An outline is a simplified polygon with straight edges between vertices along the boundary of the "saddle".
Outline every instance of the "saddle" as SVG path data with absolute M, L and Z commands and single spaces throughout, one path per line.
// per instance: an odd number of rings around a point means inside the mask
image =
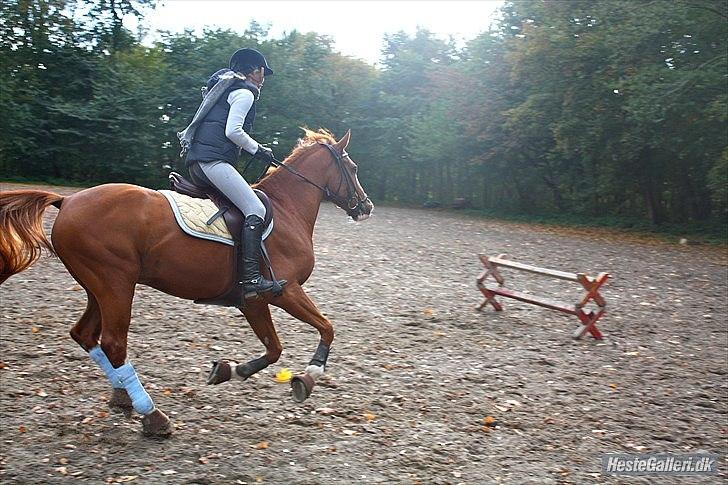
M 201 187 L 188 180 L 180 174 L 176 172 L 171 172 L 168 177 L 170 184 L 170 189 L 176 192 L 193 198 L 208 199 L 218 208 L 218 212 L 208 221 L 208 225 L 212 223 L 218 217 L 222 216 L 235 242 L 239 243 L 245 216 L 234 204 L 212 187 Z M 255 193 L 263 204 L 266 211 L 265 219 L 263 223 L 264 227 L 268 227 L 272 220 L 272 206 L 268 197 L 265 193 L 257 189 L 253 189 Z
M 234 278 L 232 286 L 223 294 L 215 298 L 194 300 L 193 303 L 224 306 L 232 306 L 243 309 L 245 301 L 242 285 L 237 284 L 243 279 L 241 260 L 243 247 L 241 237 L 245 216 L 241 211 L 224 196 L 212 187 L 201 187 L 188 180 L 178 172 L 172 172 L 168 175 L 171 190 L 190 197 L 211 200 L 218 210 L 207 222 L 208 225 L 213 223 L 218 217 L 223 217 L 234 242 Z M 264 223 L 264 227 L 268 227 L 272 221 L 273 209 L 268 196 L 263 192 L 257 189 L 253 189 L 265 208 L 266 212 Z M 263 246 L 263 258 L 274 281 L 276 281 L 272 269 L 265 247 Z M 282 287 L 273 289 L 273 294 L 280 294 Z

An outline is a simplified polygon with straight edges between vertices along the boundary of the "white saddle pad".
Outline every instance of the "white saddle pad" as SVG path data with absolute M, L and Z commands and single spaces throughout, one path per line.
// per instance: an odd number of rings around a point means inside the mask
M 209 226 L 207 222 L 217 213 L 218 209 L 211 200 L 194 198 L 169 190 L 159 190 L 169 203 L 175 216 L 177 223 L 184 232 L 192 236 L 234 246 L 233 239 L 222 216 L 215 219 Z M 273 228 L 273 220 L 263 233 L 263 240 L 269 236 Z

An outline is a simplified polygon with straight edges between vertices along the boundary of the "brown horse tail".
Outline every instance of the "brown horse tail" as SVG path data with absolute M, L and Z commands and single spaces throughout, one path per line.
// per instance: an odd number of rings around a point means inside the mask
M 64 197 L 54 193 L 37 190 L 0 191 L 0 285 L 12 275 L 23 271 L 33 264 L 40 256 L 43 247 L 55 255 L 55 252 L 43 229 L 42 218 L 44 211 L 50 204 L 60 209 Z

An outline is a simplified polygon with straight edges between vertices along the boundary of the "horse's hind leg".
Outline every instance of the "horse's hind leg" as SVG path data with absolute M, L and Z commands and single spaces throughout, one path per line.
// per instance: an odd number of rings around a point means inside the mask
M 87 291 L 88 300 L 86 309 L 78 322 L 74 325 L 70 331 L 71 336 L 84 350 L 88 351 L 97 345 L 101 332 L 101 313 L 97 302 L 93 294 Z
M 86 310 L 79 321 L 71 330 L 71 337 L 88 351 L 90 356 L 104 372 L 114 388 L 110 406 L 124 407 L 129 414 L 131 408 L 143 415 L 143 430 L 145 434 L 158 435 L 169 435 L 173 429 L 169 420 L 161 411 L 155 408 L 151 399 L 144 389 L 131 363 L 125 363 L 127 352 L 127 339 L 131 316 L 131 308 L 135 284 L 119 270 L 107 275 L 85 270 L 82 266 L 71 273 L 87 290 L 89 298 Z M 64 260 L 70 272 L 71 266 Z
M 208 378 L 207 384 L 219 384 L 227 381 L 234 377 L 243 380 L 278 361 L 282 351 L 282 347 L 274 326 L 268 305 L 262 302 L 250 301 L 243 312 L 249 324 L 256 335 L 266 348 L 265 354 L 244 364 L 239 364 L 232 362 L 219 361 L 213 363 L 213 368 Z
M 96 290 L 95 294 L 100 308 L 102 319 L 101 343 L 96 357 L 100 360 L 100 364 L 111 380 L 125 389 L 132 402 L 133 409 L 142 416 L 143 432 L 147 435 L 166 436 L 172 433 L 173 428 L 171 422 L 165 414 L 156 408 L 151 398 L 142 385 L 131 362 L 126 362 L 127 352 L 127 340 L 130 323 L 134 286 L 133 282 L 123 283 L 123 275 L 116 272 L 104 279 L 106 285 L 101 292 Z
M 86 309 L 80 319 L 72 328 L 70 332 L 71 337 L 85 350 L 90 353 L 91 358 L 100 366 L 103 367 L 108 359 L 104 359 L 97 348 L 99 344 L 99 339 L 102 327 L 102 323 L 101 312 L 97 300 L 91 292 L 87 291 L 88 300 Z M 131 417 L 132 406 L 132 402 L 128 394 L 123 386 L 107 372 L 110 381 L 113 389 L 111 398 L 108 404 L 112 411 L 122 413 L 127 417 Z
M 280 307 L 294 317 L 313 326 L 320 332 L 320 342 L 306 370 L 304 375 L 294 377 L 291 382 L 294 398 L 297 402 L 301 402 L 308 398 L 315 383 L 315 379 L 324 373 L 329 353 L 330 347 L 334 337 L 334 331 L 331 322 L 323 316 L 315 304 L 299 285 L 289 283 L 282 296 L 274 301 L 275 305 Z

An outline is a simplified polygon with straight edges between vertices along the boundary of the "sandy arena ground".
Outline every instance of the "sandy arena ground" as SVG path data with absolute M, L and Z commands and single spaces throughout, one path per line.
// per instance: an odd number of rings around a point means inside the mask
M 302 372 L 318 343 L 318 332 L 275 308 L 272 314 L 285 349 L 280 361 L 247 381 L 205 386 L 210 361 L 225 358 L 244 361 L 264 351 L 245 321 L 234 309 L 198 306 L 139 285 L 132 316 L 129 357 L 158 406 L 174 420 L 176 433 L 167 441 L 142 437 L 138 415 L 129 419 L 108 412 L 109 385 L 98 368 L 67 334 L 85 307 L 85 295 L 57 258 L 45 258 L 0 286 L 0 483 L 39 483 L 302 484 L 400 483 L 406 484 L 559 483 L 715 483 L 728 477 L 728 383 L 727 270 L 725 249 L 673 245 L 605 232 L 564 230 L 472 218 L 446 212 L 377 207 L 371 220 L 354 225 L 341 210 L 327 203 L 321 209 L 315 235 L 317 266 L 306 288 L 337 330 L 327 371 L 306 403 L 294 403 L 289 386 L 273 379 L 283 367 Z M 603 290 L 609 311 L 600 324 L 605 340 L 572 340 L 576 318 L 506 299 L 503 313 L 473 311 L 482 298 L 474 283 L 482 268 L 476 254 L 508 253 L 514 260 L 593 275 L 604 270 L 613 276 Z M 599 473 L 602 453 L 695 452 L 700 450 L 720 454 L 719 476 L 693 478 L 609 477 Z M 580 293 L 576 284 L 503 270 L 512 287 L 570 301 Z M 58 211 L 46 211 L 47 229 Z M 483 426 L 489 415 L 496 422 Z

